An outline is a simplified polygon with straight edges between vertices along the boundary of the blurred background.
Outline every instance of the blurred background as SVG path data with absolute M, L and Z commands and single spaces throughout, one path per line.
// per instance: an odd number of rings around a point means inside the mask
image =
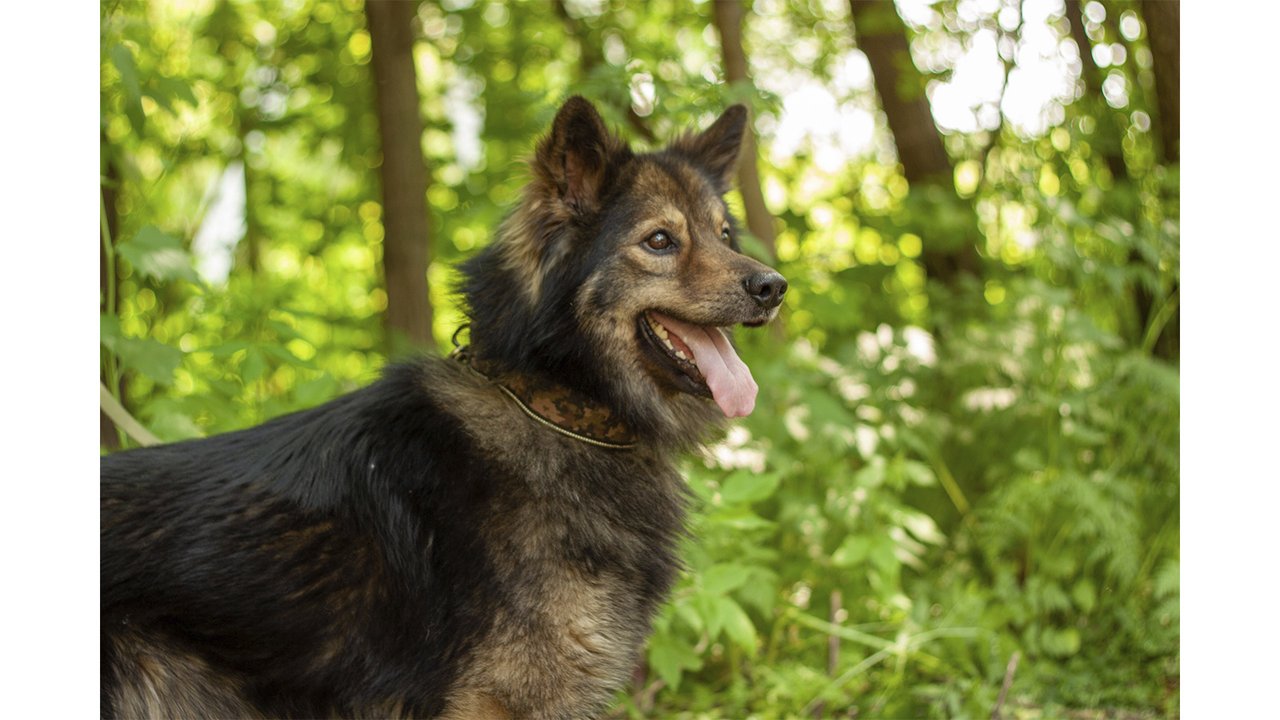
M 463 318 L 452 290 L 454 263 L 486 244 L 527 177 L 523 161 L 567 95 L 584 94 L 638 150 L 708 123 L 733 101 L 752 107 L 754 134 L 729 201 L 746 223 L 748 252 L 778 267 L 792 285 L 777 328 L 737 334 L 761 390 L 758 408 L 705 454 L 684 463 L 695 507 L 684 576 L 612 717 L 1176 718 L 1179 699 L 1179 3 L 1166 0 L 972 0 L 538 1 L 156 0 L 101 3 L 101 451 L 246 427 L 368 384 L 387 361 L 417 351 L 443 352 Z

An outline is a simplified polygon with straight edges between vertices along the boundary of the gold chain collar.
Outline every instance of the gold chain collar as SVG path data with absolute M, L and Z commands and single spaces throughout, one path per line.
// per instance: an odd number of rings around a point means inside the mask
M 516 403 L 523 413 L 539 424 L 560 434 L 596 447 L 622 450 L 636 447 L 636 439 L 625 423 L 608 409 L 592 401 L 580 393 L 564 386 L 523 375 L 497 375 L 496 368 L 472 356 L 469 346 L 461 345 L 456 347 L 450 356 L 478 375 L 496 384 L 499 390 Z

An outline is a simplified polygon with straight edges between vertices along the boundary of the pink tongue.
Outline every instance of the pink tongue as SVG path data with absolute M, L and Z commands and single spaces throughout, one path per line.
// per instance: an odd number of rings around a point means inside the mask
M 715 401 L 726 417 L 742 417 L 750 414 L 754 408 L 758 387 L 752 377 L 749 368 L 740 359 L 721 330 L 715 327 L 705 327 L 688 324 L 653 311 L 652 316 L 670 331 L 677 335 L 693 352 L 695 361 L 713 395 Z

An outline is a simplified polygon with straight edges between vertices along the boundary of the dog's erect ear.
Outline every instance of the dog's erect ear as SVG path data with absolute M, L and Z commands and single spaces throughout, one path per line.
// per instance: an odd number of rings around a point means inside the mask
M 717 191 L 722 192 L 729 190 L 746 130 L 748 115 L 747 108 L 740 103 L 731 106 L 708 128 L 700 134 L 684 137 L 672 144 L 672 148 L 686 155 L 705 170 L 715 182 Z
M 551 185 L 551 189 L 570 210 L 577 214 L 585 214 L 596 209 L 611 164 L 618 162 L 630 152 L 625 142 L 610 133 L 595 107 L 580 95 L 568 99 L 558 112 L 553 123 L 550 135 L 539 145 L 536 156 L 536 169 Z

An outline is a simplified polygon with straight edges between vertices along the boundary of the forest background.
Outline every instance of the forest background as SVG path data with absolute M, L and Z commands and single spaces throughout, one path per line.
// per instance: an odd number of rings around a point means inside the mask
M 636 146 L 649 147 L 739 101 L 753 107 L 754 137 L 730 201 L 747 221 L 749 251 L 777 266 L 792 283 L 778 332 L 741 333 L 738 341 L 762 388 L 758 411 L 684 468 L 697 502 L 688 573 L 661 615 L 633 687 L 618 697 L 615 717 L 1177 717 L 1180 694 L 1180 251 L 1179 4 L 1018 0 L 674 2 L 294 1 L 101 3 L 100 319 L 103 451 L 157 438 L 167 441 L 231 430 L 321 402 L 370 381 L 387 360 L 421 348 L 443 351 L 462 318 L 451 289 L 454 263 L 485 244 L 524 180 L 520 161 L 566 95 L 585 94 Z M 122 409 L 142 422 L 130 435 Z

